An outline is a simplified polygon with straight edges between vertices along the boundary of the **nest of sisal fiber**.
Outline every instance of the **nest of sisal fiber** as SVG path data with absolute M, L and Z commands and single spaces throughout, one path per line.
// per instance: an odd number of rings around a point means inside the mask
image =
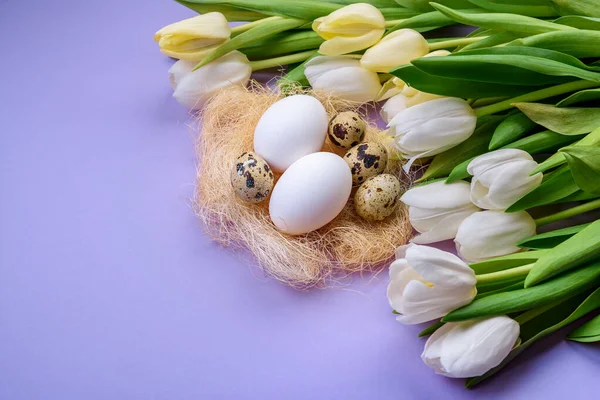
M 194 202 L 197 214 L 203 223 L 206 233 L 215 241 L 223 245 L 249 250 L 265 272 L 280 281 L 299 289 L 327 285 L 348 274 L 379 271 L 392 258 L 397 247 L 406 244 L 412 233 L 406 208 L 400 204 L 394 214 L 382 222 L 369 222 L 358 217 L 353 208 L 352 195 L 343 211 L 330 223 L 318 230 L 304 235 L 292 236 L 279 232 L 270 220 L 267 200 L 258 204 L 246 203 L 237 198 L 230 182 L 230 173 L 236 158 L 246 151 L 253 151 L 253 137 L 256 124 L 268 107 L 283 96 L 254 83 L 250 88 L 232 88 L 221 92 L 208 102 L 197 120 L 198 135 L 196 149 L 199 160 L 196 190 Z M 311 94 L 322 102 L 330 118 L 338 112 L 356 109 L 349 103 L 298 88 L 294 93 Z M 396 175 L 407 188 L 411 181 L 401 169 L 401 162 L 390 157 L 386 172 Z M 369 126 L 364 141 L 375 141 L 389 146 L 390 142 L 377 127 Z M 323 150 L 344 155 L 327 140 Z

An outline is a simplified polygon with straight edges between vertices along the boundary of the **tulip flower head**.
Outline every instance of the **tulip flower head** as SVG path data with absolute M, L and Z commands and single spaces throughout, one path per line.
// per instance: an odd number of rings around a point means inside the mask
M 425 56 L 429 51 L 429 45 L 425 38 L 419 33 L 411 29 L 401 29 L 384 36 L 382 40 L 366 51 L 361 59 L 361 64 L 363 67 L 373 71 L 387 73 L 393 69 L 402 65 L 408 64 L 411 60 Z
M 395 143 L 397 148 L 404 157 L 411 159 L 404 168 L 409 168 L 414 160 L 423 157 L 435 155 L 454 147 L 470 137 L 474 132 L 477 119 L 473 110 L 466 101 L 458 98 L 440 98 L 412 106 L 397 114 L 388 124 L 389 134 L 395 137 Z
M 375 100 L 381 88 L 377 73 L 365 69 L 360 66 L 359 60 L 348 56 L 339 56 L 333 57 L 319 56 L 308 61 L 305 65 L 305 75 L 313 89 L 331 93 L 345 100 L 353 101 L 362 103 Z
M 472 269 L 455 255 L 432 247 L 415 245 L 410 245 L 397 248 L 397 260 L 390 265 L 390 282 L 387 289 L 387 296 L 391 307 L 399 313 L 396 320 L 405 324 L 416 324 L 432 320 L 443 316 L 454 309 L 470 303 L 478 291 L 475 287 L 476 281 L 475 275 Z
M 365 49 L 377 43 L 382 37 L 385 31 L 385 19 L 382 14 L 377 8 L 370 4 L 364 3 L 356 3 L 341 8 L 324 17 L 318 18 L 312 23 L 312 29 L 326 41 L 320 45 L 319 53 L 328 56 L 334 56 L 346 54 Z
M 169 71 L 172 85 L 175 85 L 173 96 L 179 103 L 191 109 L 198 109 L 202 107 L 206 101 L 220 90 L 236 85 L 245 85 L 248 81 L 252 72 L 249 62 L 245 55 L 238 51 L 234 51 L 208 64 L 203 66 L 195 71 L 191 71 L 194 65 L 188 61 L 182 60 L 175 63 Z
M 497 316 L 492 318 L 473 320 L 455 323 L 447 323 L 434 332 L 427 341 L 421 357 L 424 362 L 438 374 L 453 378 L 464 378 L 480 376 L 499 365 L 508 355 L 518 341 L 520 333 L 520 325 L 514 320 L 505 316 Z
M 529 174 L 539 166 L 533 159 L 530 154 L 522 150 L 514 149 L 501 149 L 476 157 L 468 166 L 468 171 L 473 177 L 471 187 L 471 200 L 478 206 L 485 209 L 498 210 L 505 210 L 519 199 L 539 186 L 542 182 L 543 174 L 539 173 L 532 176 Z
M 440 181 L 432 183 L 415 187 L 405 192 L 400 200 L 409 206 L 409 217 L 411 224 L 420 234 L 411 240 L 412 243 L 421 244 L 426 244 L 454 238 L 460 225 L 467 217 L 481 210 L 470 202 L 470 184 L 461 180 L 448 184 Z
M 231 30 L 225 17 L 220 12 L 211 12 L 177 22 L 166 26 L 160 30 L 155 34 L 154 39 L 159 44 L 160 50 L 163 54 L 174 58 L 195 61 L 200 61 L 209 53 L 225 42 L 229 40 L 231 34 Z
M 394 77 L 383 85 L 382 91 L 377 100 L 382 100 L 389 99 L 383 106 L 381 112 L 382 118 L 388 123 L 400 112 L 412 106 L 443 97 L 441 96 L 420 91 L 407 85 L 400 78 Z M 448 50 L 438 50 L 427 54 L 422 57 L 443 56 L 451 54 Z
M 517 243 L 536 234 L 536 224 L 532 217 L 526 212 L 507 213 L 500 211 L 481 211 L 468 216 L 460 225 L 456 235 L 455 242 L 458 254 L 464 259 L 470 262 L 478 262 L 491 258 L 515 253 L 522 250 Z

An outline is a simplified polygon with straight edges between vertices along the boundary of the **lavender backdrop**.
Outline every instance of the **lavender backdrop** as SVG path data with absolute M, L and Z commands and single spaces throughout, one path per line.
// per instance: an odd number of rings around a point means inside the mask
M 159 27 L 192 14 L 172 1 L 62 0 L 4 0 L 0 2 L 0 312 L 0 400 L 43 399 L 347 399 L 535 399 L 592 399 L 600 391 L 600 349 L 596 346 L 571 343 L 554 338 L 535 346 L 510 369 L 474 391 L 463 390 L 461 381 L 434 376 L 419 358 L 424 341 L 416 338 L 419 327 L 403 327 L 395 322 L 385 298 L 386 276 L 356 280 L 345 289 L 297 292 L 265 277 L 256 267 L 208 241 L 189 206 L 196 170 L 187 112 L 172 100 L 166 72 L 171 62 L 159 53 L 151 37 Z

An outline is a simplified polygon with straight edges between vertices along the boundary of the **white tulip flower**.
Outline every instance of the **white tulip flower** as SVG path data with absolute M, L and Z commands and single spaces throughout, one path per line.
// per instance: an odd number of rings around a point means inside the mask
M 388 123 L 400 112 L 412 106 L 443 97 L 443 96 L 428 93 L 420 91 L 405 84 L 400 78 L 394 77 L 386 82 L 383 86 L 382 91 L 377 100 L 384 100 L 389 99 L 383 106 L 381 112 L 382 118 Z M 423 58 L 428 57 L 445 56 L 451 54 L 448 50 L 438 50 L 427 54 Z
M 440 181 L 420 186 L 414 187 L 404 193 L 400 200 L 409 206 L 409 218 L 412 225 L 420 234 L 410 241 L 417 244 L 426 244 L 454 238 L 462 221 L 474 213 L 481 210 L 470 202 L 470 184 L 464 181 L 459 181 L 448 184 Z
M 395 145 L 402 155 L 410 160 L 405 167 L 409 168 L 414 160 L 423 157 L 436 155 L 456 146 L 470 137 L 474 132 L 477 118 L 473 110 L 466 101 L 458 98 L 439 98 L 412 106 L 397 114 L 388 124 L 389 134 L 395 137 Z
M 532 217 L 526 212 L 507 213 L 500 211 L 481 211 L 473 214 L 466 218 L 459 226 L 455 239 L 457 251 L 462 258 L 470 262 L 478 262 L 491 258 L 515 253 L 523 250 L 516 245 L 520 241 L 536 234 L 536 224 Z
M 410 29 L 401 29 L 390 33 L 382 38 L 378 43 L 366 50 L 360 61 L 363 67 L 373 71 L 386 73 L 397 67 L 410 63 L 411 60 L 425 56 L 429 51 L 429 45 L 426 39 L 417 31 Z
M 245 85 L 248 81 L 252 72 L 252 69 L 246 56 L 242 53 L 238 51 L 234 51 L 212 62 L 201 67 L 195 71 L 191 71 L 190 62 L 181 60 L 175 63 L 169 71 L 171 76 L 171 81 L 175 88 L 173 96 L 179 103 L 191 109 L 197 109 L 201 108 L 207 100 L 221 90 L 236 85 Z
M 473 177 L 471 187 L 471 200 L 478 206 L 485 209 L 498 210 L 505 210 L 519 199 L 533 190 L 541 184 L 543 176 L 541 172 L 530 177 L 530 173 L 537 168 L 538 164 L 534 161 L 530 154 L 522 150 L 514 149 L 502 149 L 487 153 L 474 159 L 468 166 L 468 171 Z
M 505 316 L 497 316 L 492 318 L 473 320 L 455 323 L 447 323 L 433 333 L 426 343 L 421 357 L 424 362 L 438 374 L 453 378 L 466 378 L 480 376 L 499 365 L 508 355 L 518 341 L 520 333 L 520 325 L 514 320 Z
M 305 64 L 305 75 L 313 89 L 331 93 L 345 100 L 353 101 L 362 103 L 375 100 L 378 94 L 381 89 L 381 85 L 377 73 L 361 68 L 359 60 L 349 56 L 338 56 L 332 57 L 320 56 L 312 59 Z
M 416 324 L 442 317 L 452 310 L 467 304 L 471 302 L 477 292 L 475 287 L 476 281 L 475 275 L 472 269 L 455 255 L 432 247 L 413 245 L 397 248 L 397 260 L 390 265 L 390 282 L 387 289 L 387 296 L 391 307 L 399 313 L 397 320 L 404 324 Z

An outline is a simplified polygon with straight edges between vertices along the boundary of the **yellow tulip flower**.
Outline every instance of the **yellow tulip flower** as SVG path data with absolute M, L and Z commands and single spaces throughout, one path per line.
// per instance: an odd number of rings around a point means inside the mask
M 320 45 L 319 53 L 328 56 L 337 56 L 368 48 L 378 42 L 382 37 L 385 31 L 385 19 L 380 11 L 375 7 L 369 4 L 363 3 L 359 3 L 346 6 L 333 12 L 327 16 L 316 19 L 312 25 L 312 29 L 326 41 Z
M 400 29 L 387 35 L 380 41 L 366 51 L 361 59 L 361 64 L 363 67 L 373 71 L 386 73 L 396 67 L 410 63 L 411 60 L 425 56 L 429 51 L 429 45 L 423 36 L 418 32 L 411 29 Z
M 164 27 L 155 34 L 154 39 L 159 45 L 161 52 L 166 55 L 174 58 L 193 61 L 200 61 L 210 52 L 225 42 L 229 40 L 231 34 L 231 30 L 225 17 L 220 12 L 212 12 L 174 23 Z

